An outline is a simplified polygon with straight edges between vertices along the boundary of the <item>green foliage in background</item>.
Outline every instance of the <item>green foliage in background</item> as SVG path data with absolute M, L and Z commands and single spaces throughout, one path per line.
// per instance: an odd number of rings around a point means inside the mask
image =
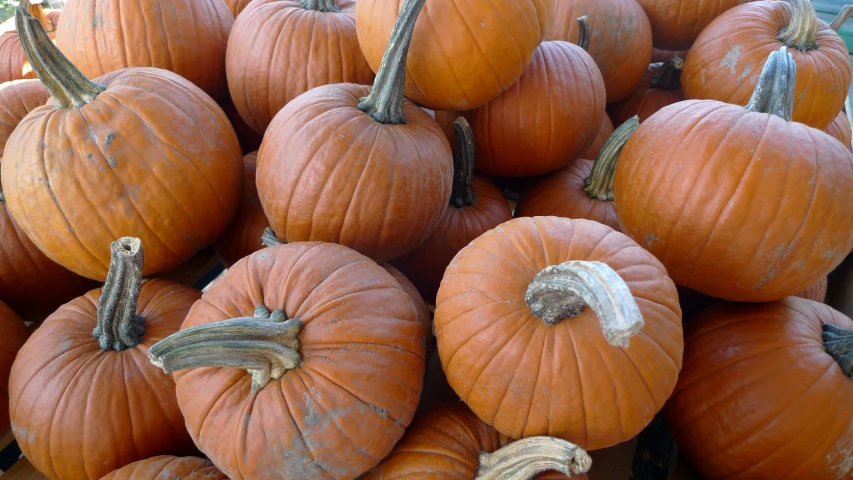
M 14 13 L 17 2 L 12 0 L 0 0 L 0 23 L 12 17 Z

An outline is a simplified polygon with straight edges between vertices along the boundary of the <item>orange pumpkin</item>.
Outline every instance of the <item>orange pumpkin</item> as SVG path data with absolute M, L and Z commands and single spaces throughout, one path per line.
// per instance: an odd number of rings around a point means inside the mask
M 624 235 L 596 222 L 552 217 L 516 218 L 479 237 L 457 255 L 447 270 L 438 295 L 434 320 L 439 354 L 450 385 L 479 418 L 512 438 L 545 435 L 562 438 L 589 450 L 615 445 L 636 436 L 652 419 L 672 392 L 680 370 L 682 350 L 681 314 L 675 287 L 661 263 Z
M 0 27 L 0 49 L 0 83 L 22 79 L 34 79 L 35 75 L 30 69 L 19 37 L 14 24 L 14 18 L 11 18 Z M 25 0 L 20 3 L 33 17 L 37 18 L 51 39 L 56 38 L 56 30 L 59 24 L 61 11 L 44 11 L 41 4 L 32 4 Z
M 698 0 L 636 0 L 646 13 L 651 24 L 655 49 L 682 50 L 689 49 L 700 34 L 714 19 L 728 10 L 751 0 L 722 0 L 718 1 Z
M 238 211 L 231 224 L 214 244 L 217 253 L 228 268 L 239 260 L 264 247 L 261 239 L 265 229 L 269 227 L 269 223 L 264 214 L 255 185 L 256 179 L 256 168 L 257 152 L 253 152 L 244 156 L 245 179 L 244 181 L 243 198 Z
M 825 132 L 838 140 L 848 148 L 853 148 L 853 128 L 845 111 L 841 111 L 836 117 L 834 121 L 825 129 Z
M 50 95 L 39 80 L 18 80 L 0 84 L 0 158 L 10 136 L 27 114 L 38 107 L 45 105 L 49 99 Z
M 720 303 L 703 313 L 687 329 L 683 369 L 676 389 L 665 410 L 667 421 L 680 449 L 707 479 L 847 479 L 853 474 L 849 453 L 853 447 L 853 391 L 850 377 L 853 373 L 850 357 L 853 321 L 823 304 L 793 297 L 767 304 L 742 304 Z
M 853 73 L 847 47 L 837 33 L 817 17 L 810 0 L 791 0 L 791 2 L 767 1 L 751 2 L 733 9 L 720 16 L 703 31 L 691 49 L 683 67 L 682 84 L 685 97 L 689 99 L 711 99 L 743 106 L 747 104 L 769 54 L 784 45 L 788 47 L 797 65 L 793 120 L 820 129 L 825 129 L 836 117 L 843 106 L 849 90 Z
M 256 131 L 245 122 L 240 115 L 231 99 L 230 95 L 226 95 L 218 101 L 218 103 L 228 118 L 237 135 L 243 153 L 247 154 L 258 150 L 262 141 L 263 134 Z
M 210 460 L 193 457 L 158 456 L 145 460 L 137 461 L 112 472 L 100 480 L 229 480 L 226 476 L 217 470 Z
M 638 116 L 641 123 L 654 113 L 667 106 L 684 100 L 684 96 L 681 90 L 680 78 L 683 61 L 680 57 L 675 57 L 662 64 L 653 64 L 649 66 L 647 75 L 651 78 L 648 84 L 642 84 L 626 98 L 614 104 L 608 105 L 607 109 L 610 117 L 615 124 L 621 124 L 634 116 Z
M 224 0 L 224 2 L 228 7 L 234 17 L 237 18 L 242 11 L 247 7 L 252 0 Z
M 0 302 L 0 330 L 3 334 L 0 344 L 0 431 L 6 432 L 10 428 L 9 407 L 9 377 L 12 366 L 18 352 L 25 343 L 29 335 L 27 327 L 14 311 L 9 308 L 5 303 Z
M 826 297 L 828 286 L 828 281 L 827 276 L 823 276 L 816 282 L 802 291 L 794 295 L 798 297 L 823 303 Z
M 608 115 L 602 115 L 602 122 L 598 134 L 592 144 L 581 157 L 585 159 L 597 158 L 604 144 L 614 132 L 614 126 Z

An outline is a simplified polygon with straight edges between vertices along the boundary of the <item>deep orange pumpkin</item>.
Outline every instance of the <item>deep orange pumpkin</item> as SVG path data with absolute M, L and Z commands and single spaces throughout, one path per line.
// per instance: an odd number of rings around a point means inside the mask
M 638 116 L 641 123 L 650 116 L 664 107 L 684 100 L 680 80 L 683 61 L 680 57 L 674 57 L 663 63 L 649 65 L 646 76 L 638 87 L 626 98 L 607 107 L 608 113 L 614 124 L 620 125 L 634 116 Z M 644 81 L 650 77 L 648 84 Z
M 590 147 L 584 153 L 581 158 L 586 159 L 596 158 L 599 154 L 604 144 L 614 132 L 614 126 L 608 115 L 602 115 L 602 123 L 598 134 Z
M 210 460 L 193 457 L 158 456 L 145 460 L 136 461 L 105 476 L 100 480 L 229 480 L 226 476 L 217 470 Z
M 802 291 L 794 295 L 798 297 L 823 303 L 826 297 L 828 286 L 828 280 L 826 276 L 822 277 L 816 282 Z
M 842 111 L 837 115 L 835 119 L 825 130 L 825 132 L 840 141 L 846 148 L 853 148 L 853 128 L 847 115 L 846 112 Z
M 269 227 L 269 223 L 264 214 L 255 185 L 256 181 L 256 168 L 257 152 L 253 152 L 243 156 L 245 175 L 242 201 L 233 221 L 215 243 L 216 252 L 228 268 L 239 260 L 263 248 L 261 238 L 265 229 Z
M 667 421 L 680 449 L 707 478 L 712 480 L 785 478 L 796 479 L 847 479 L 853 472 L 849 454 L 853 446 L 853 387 L 850 357 L 853 321 L 823 304 L 792 297 L 776 302 L 756 305 L 720 303 L 700 315 L 686 331 L 684 364 L 677 387 L 665 410 Z
M 2 341 L 0 341 L 0 431 L 6 432 L 10 428 L 9 407 L 9 377 L 12 366 L 18 352 L 25 343 L 29 335 L 27 327 L 14 311 L 9 308 L 6 304 L 0 301 L 0 331 L 2 331 Z
M 484 234 L 459 253 L 448 268 L 439 291 L 434 320 L 440 357 L 450 385 L 481 419 L 494 426 L 499 432 L 514 438 L 541 435 L 560 437 L 588 449 L 604 448 L 632 438 L 648 424 L 672 392 L 680 369 L 682 349 L 681 313 L 675 288 L 661 263 L 626 236 L 596 222 L 552 217 L 516 218 Z M 586 307 L 571 290 L 593 299 L 597 313 Z M 574 274 L 586 280 L 571 280 Z M 562 284 L 569 288 L 561 295 Z
M 228 7 L 234 17 L 237 18 L 241 12 L 245 9 L 252 0 L 224 0 L 224 2 Z
M 718 1 L 698 0 L 637 0 L 648 16 L 653 33 L 653 41 L 655 48 L 671 50 L 688 50 L 700 34 L 714 19 L 728 10 L 751 0 L 722 0 Z
M 35 75 L 30 69 L 18 35 L 14 25 L 14 17 L 0 25 L 0 65 L 0 83 L 22 79 L 34 79 Z M 26 7 L 31 15 L 38 19 L 51 39 L 55 38 L 61 15 L 61 11 L 43 11 L 41 4 L 31 4 L 22 2 L 22 6 Z

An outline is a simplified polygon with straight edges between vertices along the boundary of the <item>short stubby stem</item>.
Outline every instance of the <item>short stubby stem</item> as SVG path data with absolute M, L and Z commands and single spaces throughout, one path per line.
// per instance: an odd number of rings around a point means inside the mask
M 592 465 L 592 460 L 588 453 L 576 445 L 561 439 L 549 437 L 532 437 L 516 441 L 492 453 L 481 452 L 479 458 L 479 465 L 475 480 L 526 480 L 534 478 L 537 474 L 548 471 L 557 471 L 565 475 L 570 476 L 588 472 Z
M 454 153 L 454 180 L 451 195 L 450 204 L 457 208 L 463 208 L 474 204 L 475 196 L 472 186 L 472 179 L 476 153 L 473 132 L 467 120 L 463 117 L 459 117 L 453 124 L 456 140 L 456 150 Z
M 97 311 L 97 326 L 92 333 L 97 340 L 102 351 L 121 351 L 138 346 L 145 334 L 145 330 L 142 317 L 137 314 L 137 304 L 142 285 L 142 273 L 144 257 L 141 239 L 133 237 L 124 237 L 111 244 L 111 259 L 106 281 L 101 294 Z
M 591 38 L 591 29 L 587 14 L 577 18 L 578 28 L 579 26 L 578 35 L 578 40 L 577 45 L 585 51 L 589 50 Z
M 264 231 L 261 237 L 261 242 L 263 246 L 269 247 L 286 243 L 286 242 L 281 241 L 271 227 L 267 227 Z
M 603 201 L 614 201 L 613 189 L 615 173 L 618 159 L 621 152 L 628 140 L 636 131 L 639 127 L 639 116 L 634 116 L 618 127 L 605 143 L 594 163 L 591 173 L 584 181 L 585 185 L 584 190 L 588 193 L 589 197 Z
M 803 52 L 816 49 L 818 48 L 817 38 L 820 25 L 820 21 L 810 0 L 787 0 L 791 5 L 793 13 L 789 26 L 782 30 L 778 36 L 778 40 L 785 44 L 788 48 L 794 48 Z
M 306 9 L 311 10 L 327 13 L 333 13 L 340 12 L 340 10 L 335 3 L 335 0 L 300 0 L 300 4 Z
M 853 330 L 848 330 L 829 324 L 824 324 L 822 336 L 825 350 L 838 363 L 845 375 L 853 379 Z
M 796 65 L 787 47 L 783 46 L 779 51 L 772 52 L 764 66 L 749 103 L 745 108 L 750 111 L 770 114 L 778 116 L 788 121 L 792 120 L 796 77 Z

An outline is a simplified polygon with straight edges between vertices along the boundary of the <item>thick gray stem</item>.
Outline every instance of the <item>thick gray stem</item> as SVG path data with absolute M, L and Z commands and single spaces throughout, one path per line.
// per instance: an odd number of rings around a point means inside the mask
M 526 480 L 531 479 L 538 474 L 547 471 L 557 471 L 565 475 L 570 476 L 588 472 L 592 464 L 592 460 L 588 453 L 576 445 L 561 439 L 549 437 L 532 437 L 516 441 L 492 453 L 481 452 L 479 458 L 479 465 L 475 480 Z
M 269 247 L 286 243 L 278 239 L 275 232 L 273 231 L 271 227 L 267 227 L 262 234 L 261 241 L 264 246 Z
M 589 197 L 604 201 L 614 201 L 613 191 L 614 179 L 618 158 L 627 141 L 636 131 L 639 127 L 639 116 L 634 116 L 618 127 L 602 147 L 594 163 L 590 176 L 585 179 L 585 190 L 589 195 Z
M 334 0 L 300 0 L 300 4 L 306 9 L 311 10 L 327 13 L 331 13 L 340 12 L 340 9 L 336 5 Z
M 746 108 L 752 111 L 776 115 L 790 122 L 793 114 L 796 74 L 796 65 L 792 56 L 788 51 L 787 47 L 783 46 L 778 50 L 771 53 L 761 73 L 751 98 Z
M 137 314 L 137 304 L 141 289 L 144 256 L 141 239 L 133 237 L 124 237 L 111 244 L 111 260 L 105 284 L 100 297 L 97 313 L 98 324 L 93 333 L 103 351 L 115 350 L 119 352 L 138 345 L 146 333 L 142 317 Z
M 853 380 L 853 330 L 843 329 L 830 324 L 824 324 L 822 336 L 824 343 L 824 349 L 832 358 L 836 360 L 844 373 Z

